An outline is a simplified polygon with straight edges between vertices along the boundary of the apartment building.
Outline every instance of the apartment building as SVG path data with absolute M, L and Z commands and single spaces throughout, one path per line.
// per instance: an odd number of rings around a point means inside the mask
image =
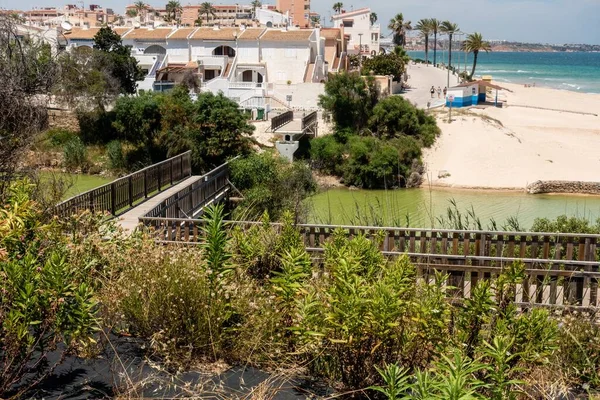
M 298 27 L 303 28 L 307 28 L 311 26 L 310 19 L 310 0 L 277 0 L 276 5 L 277 10 L 284 14 L 288 14 L 292 25 Z
M 20 13 L 27 24 L 35 26 L 44 26 L 55 27 L 66 21 L 77 27 L 91 27 L 100 26 L 114 22 L 117 18 L 112 9 L 106 9 L 98 5 L 90 4 L 87 9 L 80 8 L 72 4 L 68 4 L 61 8 L 55 8 L 51 7 L 43 8 L 36 8 Z
M 370 21 L 371 12 L 370 8 L 363 8 L 347 12 L 343 10 L 340 14 L 334 15 L 332 18 L 335 28 L 343 28 L 346 39 L 348 42 L 348 46 L 347 50 L 348 54 L 361 54 L 366 56 L 378 54 L 380 50 L 380 39 L 381 29 L 379 24 L 372 25 Z
M 203 25 L 207 25 L 234 26 L 242 24 L 250 24 L 252 21 L 253 11 L 251 5 L 242 5 L 236 4 L 234 5 L 213 5 L 215 11 L 215 15 L 208 15 L 208 22 L 206 14 L 200 15 L 201 5 L 189 5 L 183 6 L 183 10 L 181 18 L 181 25 L 186 26 L 195 26 L 198 19 L 201 19 Z
M 162 91 L 168 90 L 191 74 L 196 77 L 203 89 L 215 93 L 222 92 L 246 108 L 264 108 L 266 99 L 278 95 L 281 103 L 286 103 L 286 95 L 294 92 L 294 101 L 315 106 L 318 94 L 322 93 L 322 84 L 327 78 L 328 73 L 345 69 L 345 47 L 344 36 L 341 29 L 292 29 L 229 27 L 173 27 L 150 28 L 114 28 L 122 37 L 123 44 L 132 46 L 132 54 L 146 73 L 144 81 L 138 82 L 138 89 Z M 99 28 L 75 28 L 66 34 L 69 48 L 93 45 L 93 38 Z

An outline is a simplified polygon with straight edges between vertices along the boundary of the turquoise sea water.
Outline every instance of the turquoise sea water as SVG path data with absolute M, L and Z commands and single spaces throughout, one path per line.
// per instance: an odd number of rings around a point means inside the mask
M 479 54 L 475 76 L 492 75 L 496 81 L 521 84 L 532 83 L 542 86 L 585 93 L 600 93 L 600 53 L 537 53 L 515 52 L 493 52 Z M 465 70 L 465 53 L 453 51 L 452 56 L 452 64 Z M 448 55 L 447 51 L 437 50 L 437 63 L 447 63 Z M 424 59 L 426 54 L 422 51 L 408 52 L 411 57 Z M 466 59 L 466 68 L 470 72 L 472 65 L 472 55 L 468 55 Z M 429 51 L 429 60 L 433 62 L 433 52 Z

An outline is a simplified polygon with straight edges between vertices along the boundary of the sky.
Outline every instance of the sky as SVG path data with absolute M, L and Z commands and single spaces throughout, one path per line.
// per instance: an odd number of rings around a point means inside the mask
M 382 28 L 386 27 L 391 17 L 401 11 L 406 19 L 414 23 L 420 19 L 434 17 L 441 20 L 449 20 L 458 24 L 463 32 L 481 32 L 485 39 L 557 44 L 574 43 L 600 44 L 600 0 L 351 0 L 343 1 L 346 10 L 369 7 L 378 15 Z M 28 9 L 45 6 L 61 6 L 67 3 L 77 3 L 77 0 L 0 0 L 0 8 L 13 9 Z M 311 0 L 311 8 L 325 17 L 327 26 L 331 26 L 329 21 L 334 0 Z M 86 0 L 86 6 L 90 1 L 122 13 L 126 5 L 135 0 Z M 250 0 L 212 0 L 213 4 L 221 4 L 250 3 Z M 167 0 L 147 0 L 152 6 L 163 6 Z M 182 5 L 202 3 L 202 0 L 180 0 Z M 275 4 L 275 0 L 264 0 L 265 3 Z

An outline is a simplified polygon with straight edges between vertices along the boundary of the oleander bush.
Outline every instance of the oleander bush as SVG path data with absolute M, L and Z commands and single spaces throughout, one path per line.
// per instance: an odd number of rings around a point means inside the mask
M 90 357 L 99 347 L 97 329 L 134 336 L 147 342 L 148 355 L 175 371 L 200 362 L 224 362 L 250 364 L 265 369 L 300 368 L 305 374 L 362 398 L 460 399 L 465 398 L 507 399 L 567 397 L 600 389 L 600 333 L 594 313 L 536 309 L 520 310 L 513 300 L 526 271 L 519 263 L 507 265 L 499 276 L 474 283 L 468 298 L 462 300 L 443 272 L 430 270 L 422 277 L 407 256 L 388 260 L 379 250 L 383 238 L 349 237 L 346 231 L 336 230 L 320 254 L 308 254 L 291 212 L 283 213 L 280 224 L 271 224 L 267 213 L 260 222 L 245 226 L 227 222 L 222 205 L 208 209 L 204 217 L 199 246 L 156 245 L 150 232 L 139 232 L 127 237 L 103 216 L 83 213 L 62 221 L 45 217 L 30 198 L 31 186 L 24 181 L 14 185 L 0 216 L 0 327 L 0 391 L 2 397 L 16 396 L 40 381 L 64 360 L 60 356 L 54 364 L 46 362 L 49 351 Z

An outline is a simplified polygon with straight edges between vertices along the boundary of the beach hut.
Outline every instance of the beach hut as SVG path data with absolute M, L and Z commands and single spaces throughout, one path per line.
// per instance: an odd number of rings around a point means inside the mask
M 476 105 L 490 101 L 497 105 L 498 101 L 498 90 L 504 90 L 506 89 L 488 81 L 480 80 L 478 81 L 468 82 L 450 88 L 447 93 L 446 102 L 446 106 L 450 106 L 449 99 L 452 95 L 454 99 L 452 103 L 452 107 L 467 107 Z M 494 98 L 488 100 L 486 92 L 488 88 L 497 90 L 496 91 Z

